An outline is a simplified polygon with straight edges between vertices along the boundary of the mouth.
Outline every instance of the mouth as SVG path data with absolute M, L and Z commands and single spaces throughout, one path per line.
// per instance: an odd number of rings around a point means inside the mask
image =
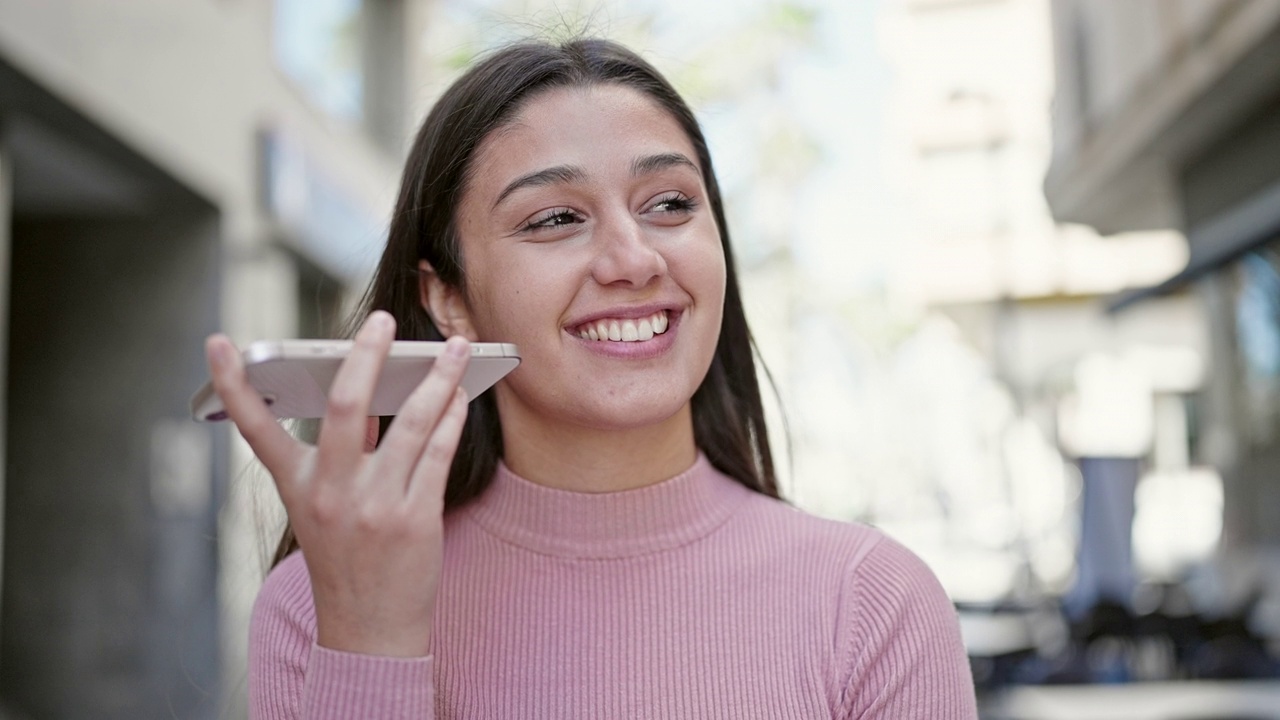
M 638 318 L 601 318 L 583 323 L 570 329 L 570 333 L 584 340 L 617 343 L 640 343 L 648 341 L 667 332 L 670 325 L 670 311 L 663 309 L 646 316 Z

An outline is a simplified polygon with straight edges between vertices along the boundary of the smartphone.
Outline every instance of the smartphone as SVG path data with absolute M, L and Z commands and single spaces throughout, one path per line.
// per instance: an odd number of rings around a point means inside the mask
M 325 415 L 329 390 L 341 364 L 354 344 L 351 340 L 275 340 L 253 342 L 242 353 L 249 382 L 259 393 L 278 418 L 320 418 Z M 436 359 L 444 350 L 445 342 L 413 341 L 394 341 L 373 394 L 369 416 L 394 416 L 412 391 L 426 376 Z M 471 398 L 475 398 L 517 367 L 521 359 L 516 346 L 506 343 L 472 343 L 470 361 L 461 384 Z M 190 402 L 191 414 L 196 421 L 214 422 L 227 419 L 228 415 L 210 381 L 194 394 Z

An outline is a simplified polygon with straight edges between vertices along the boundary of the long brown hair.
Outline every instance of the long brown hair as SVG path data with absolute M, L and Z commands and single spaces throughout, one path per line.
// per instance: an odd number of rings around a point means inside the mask
M 489 134 L 509 121 L 532 95 L 553 88 L 617 83 L 650 96 L 678 122 L 691 141 L 706 182 L 709 203 L 718 226 L 727 268 L 723 318 L 717 345 L 709 371 L 691 400 L 696 444 L 716 468 L 750 488 L 774 498 L 779 494 L 755 365 L 755 345 L 746 322 L 721 197 L 705 138 L 691 110 L 659 72 L 635 53 L 609 40 L 578 39 L 563 43 L 525 42 L 504 47 L 477 64 L 452 84 L 427 115 L 409 152 L 385 250 L 371 283 L 346 329 L 349 334 L 373 310 L 389 311 L 398 322 L 397 340 L 444 340 L 419 300 L 419 260 L 426 259 L 443 282 L 466 291 L 466 274 L 459 247 L 455 213 L 465 189 L 474 152 Z M 503 450 L 502 430 L 493 393 L 484 393 L 472 401 L 443 498 L 446 512 L 480 495 L 490 483 Z M 290 527 L 286 526 L 272 566 L 299 546 Z M 381 418 L 384 433 L 392 418 Z

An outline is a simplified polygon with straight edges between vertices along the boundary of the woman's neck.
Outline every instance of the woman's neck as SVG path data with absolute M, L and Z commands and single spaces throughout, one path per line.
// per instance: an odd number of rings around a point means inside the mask
M 528 417 L 517 409 L 508 407 L 502 412 L 504 462 L 513 473 L 532 482 L 559 489 L 593 493 L 623 491 L 651 485 L 675 476 L 689 469 L 697 458 L 690 406 L 686 404 L 679 412 L 661 423 L 623 430 L 604 430 Z

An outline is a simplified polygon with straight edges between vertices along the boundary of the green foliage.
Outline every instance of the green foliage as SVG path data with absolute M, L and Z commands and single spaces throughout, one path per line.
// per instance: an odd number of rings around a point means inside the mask
M 796 3 L 784 2 L 770 7 L 766 14 L 769 24 L 776 30 L 781 33 L 804 38 L 808 38 L 816 26 L 819 14 L 816 9 Z

